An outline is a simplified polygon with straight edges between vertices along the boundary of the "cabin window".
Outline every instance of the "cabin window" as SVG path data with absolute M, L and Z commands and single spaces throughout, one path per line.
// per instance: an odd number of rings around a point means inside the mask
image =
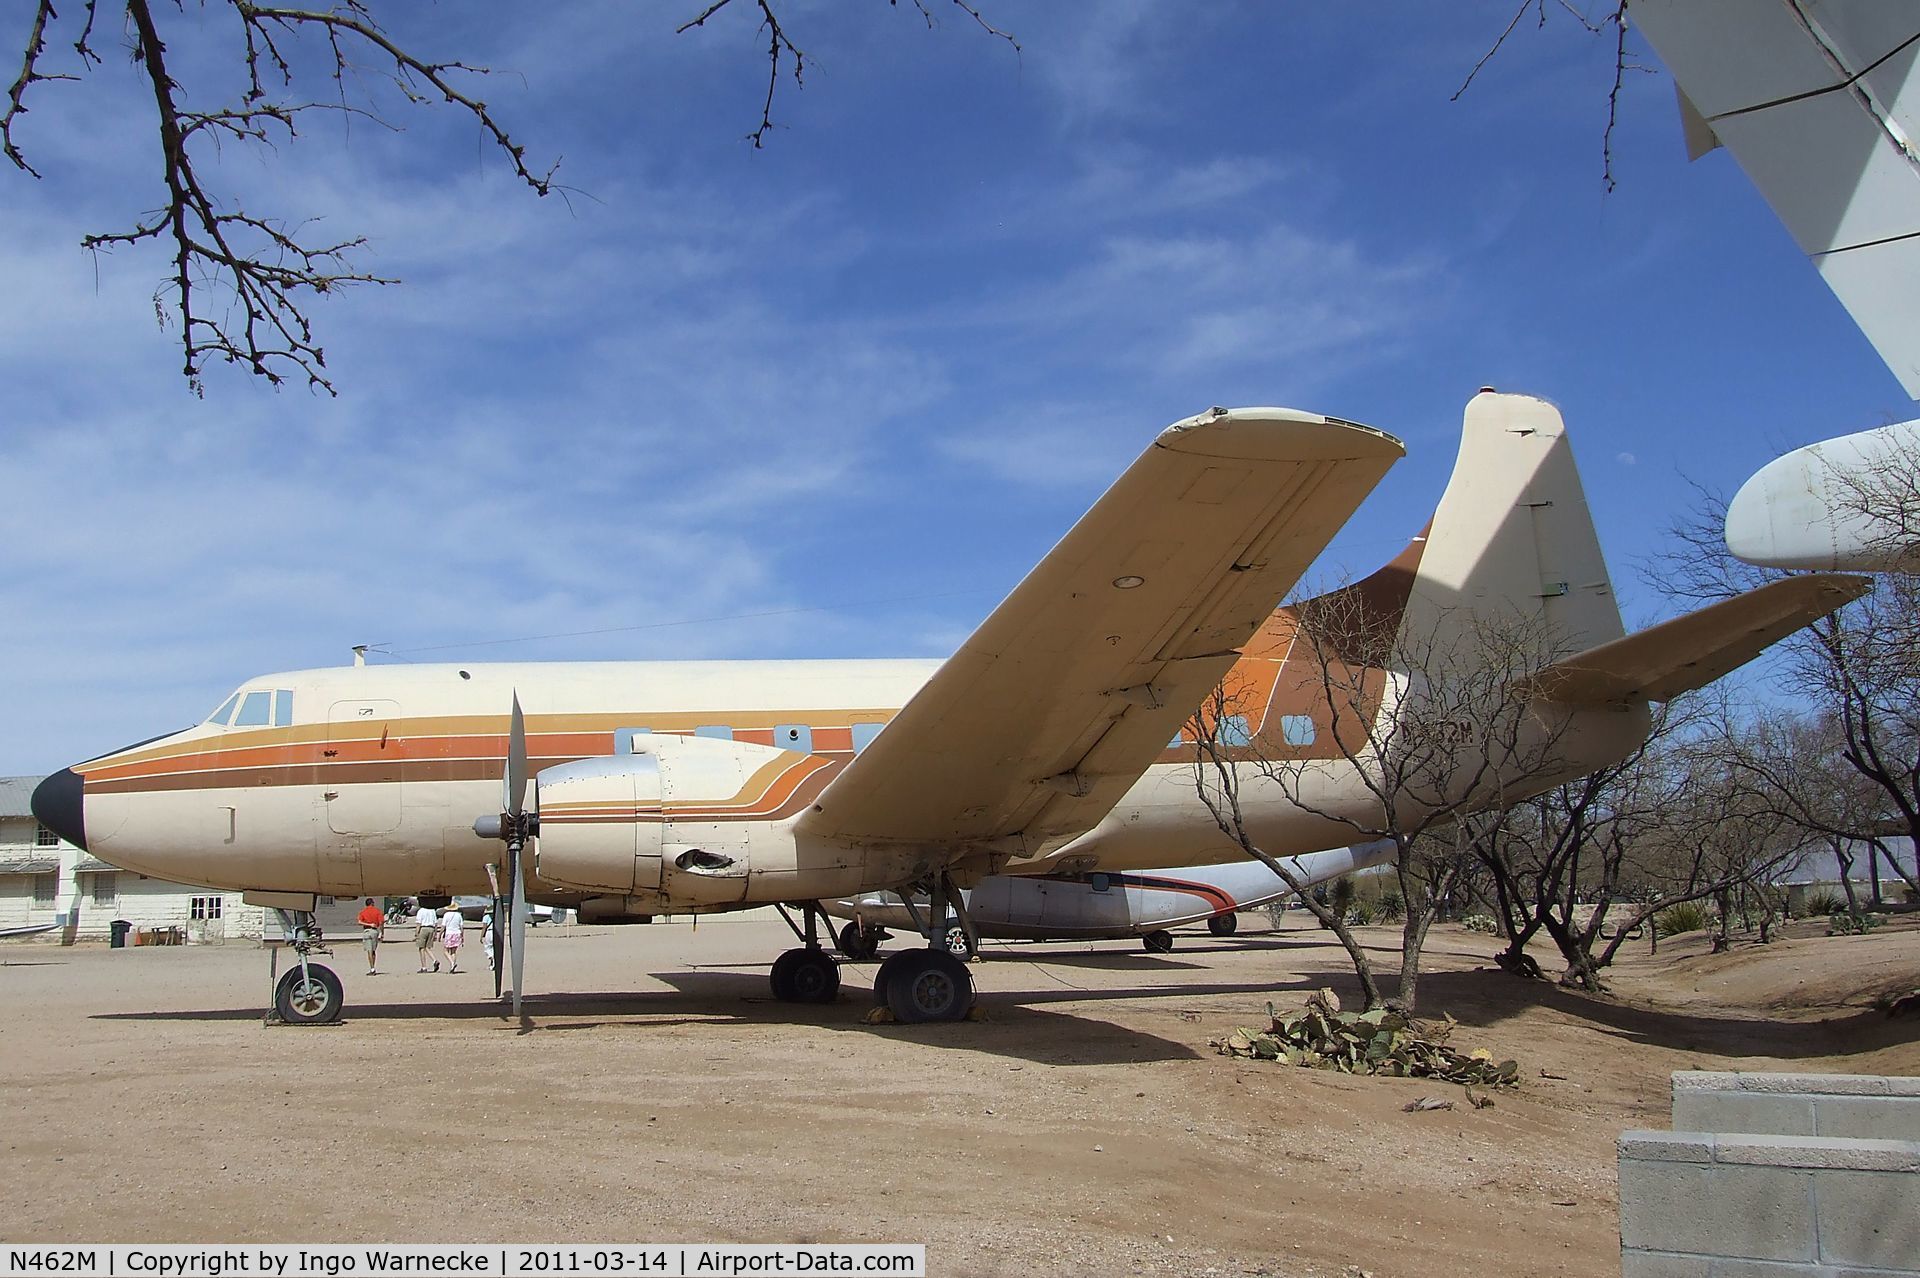
M 704 725 L 696 727 L 695 732 L 696 737 L 730 741 L 734 739 L 734 731 L 731 726 L 723 725 Z
M 288 726 L 293 723 L 292 700 L 292 690 L 280 689 L 273 692 L 273 724 L 277 726 Z
M 1179 749 L 1185 744 L 1186 738 L 1184 732 L 1177 732 L 1172 738 L 1168 745 L 1167 749 Z
M 42 873 L 34 875 L 34 904 L 40 906 L 50 906 L 56 903 L 59 875 L 55 873 Z
M 865 722 L 851 724 L 851 735 L 854 752 L 858 755 L 878 736 L 885 725 L 880 723 Z
M 1096 893 L 1105 893 L 1110 891 L 1112 886 L 1112 876 L 1105 873 L 1095 873 L 1089 876 L 1089 884 L 1092 891 Z
M 812 752 L 812 731 L 809 725 L 801 724 L 782 724 L 775 727 L 773 735 L 773 744 L 780 749 L 805 753 Z
M 91 875 L 91 896 L 92 904 L 97 907 L 111 907 L 117 900 L 117 875 L 103 872 Z
M 58 847 L 59 837 L 55 832 L 43 824 L 36 823 L 35 846 L 46 848 Z
M 630 754 L 634 752 L 634 740 L 636 736 L 651 735 L 651 729 L 647 727 L 626 727 L 616 729 L 614 735 L 614 754 Z
M 214 712 L 209 717 L 206 722 L 215 724 L 224 725 L 228 723 L 234 709 L 241 697 L 241 693 L 236 692 Z
M 271 693 L 266 690 L 256 690 L 246 693 L 232 721 L 232 726 L 237 727 L 267 726 L 270 722 L 271 710 Z
M 1298 747 L 1310 746 L 1316 741 L 1317 730 L 1312 717 L 1304 715 L 1287 715 L 1281 717 L 1280 722 L 1283 739 L 1288 745 Z
M 191 898 L 190 907 L 190 918 L 195 921 L 216 920 L 223 918 L 223 904 L 225 899 L 221 896 L 196 896 Z
M 1248 717 L 1241 715 L 1223 715 L 1218 722 L 1216 735 L 1218 744 L 1224 747 L 1242 747 L 1251 744 L 1251 734 Z

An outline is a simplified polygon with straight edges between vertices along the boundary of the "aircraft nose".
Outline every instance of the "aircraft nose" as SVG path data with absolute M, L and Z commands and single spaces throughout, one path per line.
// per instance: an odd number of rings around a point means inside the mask
M 68 767 L 48 776 L 33 791 L 30 802 L 31 812 L 37 820 L 60 837 L 83 850 L 87 850 L 83 803 L 84 779 Z

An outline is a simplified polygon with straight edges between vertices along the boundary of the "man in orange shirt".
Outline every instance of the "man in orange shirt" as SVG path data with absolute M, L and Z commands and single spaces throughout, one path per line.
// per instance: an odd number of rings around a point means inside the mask
M 358 915 L 358 921 L 363 930 L 363 941 L 368 963 L 368 975 L 376 974 L 376 956 L 385 921 L 385 914 L 372 898 L 366 898 L 365 905 Z

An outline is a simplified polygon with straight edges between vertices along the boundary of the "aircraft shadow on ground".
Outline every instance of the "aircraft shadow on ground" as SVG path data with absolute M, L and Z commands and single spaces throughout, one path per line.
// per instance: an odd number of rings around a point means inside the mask
M 863 1017 L 873 1001 L 868 986 L 857 978 L 848 982 L 836 1003 L 821 1005 L 791 1004 L 772 999 L 761 971 L 703 970 L 652 974 L 673 989 L 617 992 L 529 994 L 519 1024 L 504 1006 L 484 996 L 471 1001 L 407 1003 L 349 1002 L 341 1023 L 396 1021 L 498 1021 L 501 1029 L 527 1035 L 594 1030 L 623 1030 L 639 1033 L 666 1026 L 733 1023 L 805 1026 L 921 1040 L 952 1050 L 966 1050 L 1041 1064 L 1116 1064 L 1196 1058 L 1198 1054 L 1185 1044 L 1096 1019 L 1027 1006 L 1031 1003 L 1117 997 L 1166 997 L 1195 992 L 1195 987 L 1154 990 L 1070 991 L 982 995 L 983 1021 L 933 1025 L 864 1024 Z M 260 1007 L 97 1013 L 89 1019 L 109 1021 L 259 1022 L 264 1014 Z
M 1650 1045 L 1711 1055 L 1795 1058 L 1853 1053 L 1920 1039 L 1920 1020 L 1892 1020 L 1879 1011 L 1854 1011 L 1813 1021 L 1793 1021 L 1664 1009 L 1589 996 L 1542 980 L 1524 980 L 1492 968 L 1475 971 L 1424 973 L 1420 985 L 1420 1007 L 1436 1015 L 1442 1010 L 1464 1025 L 1492 1025 L 1539 1006 L 1582 1021 L 1607 1034 Z

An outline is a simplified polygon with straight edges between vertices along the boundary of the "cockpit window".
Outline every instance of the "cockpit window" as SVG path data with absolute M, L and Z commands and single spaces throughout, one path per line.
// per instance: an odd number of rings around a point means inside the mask
M 238 711 L 231 722 L 233 727 L 269 726 L 271 713 L 271 693 L 267 690 L 255 690 L 246 693 Z
M 241 694 L 236 692 L 212 714 L 208 718 L 206 722 L 212 724 L 225 725 L 229 720 L 234 709 L 240 698 Z
M 293 722 L 292 707 L 292 691 L 287 689 L 278 689 L 274 693 L 273 723 L 277 726 L 288 726 Z

